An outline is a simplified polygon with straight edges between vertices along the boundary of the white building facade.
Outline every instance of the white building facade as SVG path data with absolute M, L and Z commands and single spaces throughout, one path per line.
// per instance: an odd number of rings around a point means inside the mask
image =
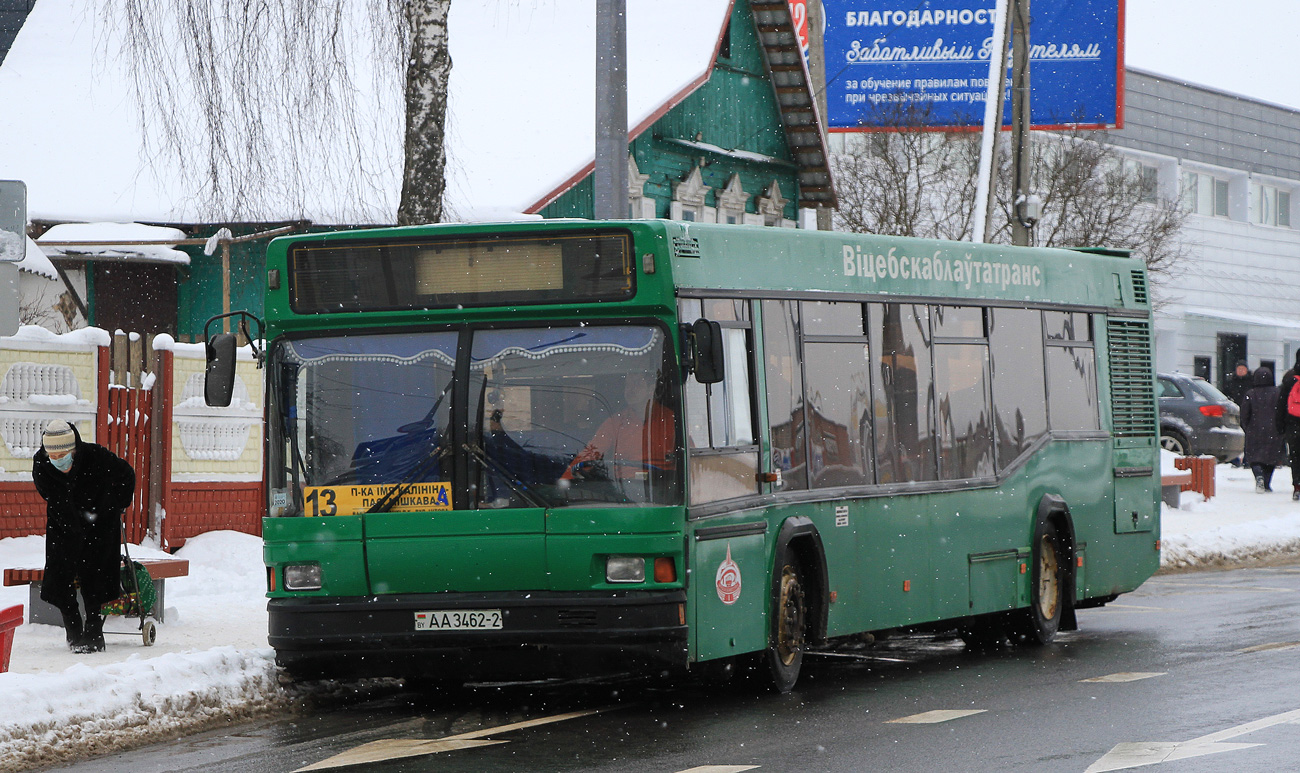
M 1156 285 L 1156 362 L 1159 370 L 1176 370 L 1203 376 L 1219 386 L 1240 359 L 1253 370 L 1262 364 L 1272 366 L 1276 377 L 1292 365 L 1300 348 L 1300 111 L 1131 69 L 1126 71 L 1125 129 L 1109 132 L 1113 145 L 1151 180 L 1161 198 L 1179 198 L 1190 211 L 1181 237 L 1188 255 L 1172 275 Z

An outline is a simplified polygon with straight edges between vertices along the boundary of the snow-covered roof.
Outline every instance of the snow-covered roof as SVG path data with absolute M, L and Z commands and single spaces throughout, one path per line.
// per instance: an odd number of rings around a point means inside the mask
M 35 219 L 197 221 L 224 219 L 199 210 L 194 182 L 185 180 L 165 152 L 146 156 L 127 74 L 112 29 L 100 19 L 99 0 L 41 0 L 33 9 L 0 70 L 0 162 L 5 176 L 27 182 L 29 214 Z M 452 3 L 449 22 L 452 61 L 447 134 L 448 172 L 446 206 L 450 217 L 524 212 L 586 167 L 594 156 L 595 0 L 480 0 Z M 632 0 L 627 6 L 629 128 L 644 127 L 706 80 L 733 0 Z M 324 224 L 355 221 L 355 202 L 335 200 L 336 192 L 349 190 L 343 181 L 322 180 L 311 188 L 314 199 L 297 205 L 270 202 L 279 219 L 307 218 Z M 390 158 L 391 171 L 374 198 L 395 208 L 400 182 L 403 119 L 399 105 L 388 105 L 373 116 L 374 145 Z M 275 186 L 265 186 L 268 197 L 277 194 Z
M 16 264 L 18 268 L 53 280 L 58 278 L 57 272 L 52 263 L 36 243 L 28 237 L 24 237 L 26 245 L 24 258 Z
M 136 242 L 179 242 L 187 237 L 180 229 L 132 223 L 66 223 L 53 226 L 38 239 L 38 244 L 49 257 L 92 258 L 96 260 L 115 259 L 188 265 L 191 260 L 186 253 L 164 244 L 132 244 Z M 84 243 L 77 246 L 53 244 L 60 243 Z

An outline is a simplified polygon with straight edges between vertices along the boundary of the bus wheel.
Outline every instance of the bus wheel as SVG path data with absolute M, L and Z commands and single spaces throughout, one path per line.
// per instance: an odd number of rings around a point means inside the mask
M 1022 612 L 1018 631 L 1027 643 L 1040 645 L 1050 643 L 1059 629 L 1065 604 L 1065 547 L 1058 527 L 1049 523 L 1037 531 L 1034 546 L 1033 566 L 1030 607 Z
M 765 656 L 771 688 L 780 693 L 785 693 L 792 689 L 799 676 L 806 640 L 805 636 L 807 612 L 800 565 L 792 556 L 787 556 L 781 567 L 779 583 L 774 594 L 771 641 Z

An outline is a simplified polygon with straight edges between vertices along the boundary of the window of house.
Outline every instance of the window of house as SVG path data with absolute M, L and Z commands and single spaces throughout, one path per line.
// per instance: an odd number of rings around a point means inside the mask
M 719 223 L 736 224 L 742 222 L 749 196 L 744 189 L 738 173 L 732 175 L 724 189 L 716 193 L 717 209 L 717 218 Z
M 649 179 L 650 175 L 641 173 L 633 154 L 629 154 L 628 159 L 629 200 L 628 215 L 629 219 L 651 219 L 656 217 L 656 207 L 654 198 L 645 194 L 645 186 Z
M 1211 374 L 1211 358 L 1208 356 L 1193 356 L 1193 374 L 1198 377 L 1209 381 Z
M 684 180 L 673 183 L 673 198 L 669 205 L 669 217 L 675 220 L 688 221 L 713 222 L 715 218 L 712 207 L 707 206 L 706 199 L 710 190 L 703 180 L 700 168 L 697 166 L 692 168 Z
M 1158 169 L 1154 166 L 1144 164 L 1140 166 L 1140 181 L 1142 194 L 1141 201 L 1148 203 L 1153 203 L 1157 200 L 1158 182 Z
M 1185 208 L 1196 214 L 1212 216 L 1227 217 L 1229 213 L 1228 203 L 1229 191 L 1228 181 L 1207 173 L 1184 171 L 1183 176 L 1183 200 Z
M 1251 221 L 1257 224 L 1275 226 L 1290 227 L 1290 191 L 1274 186 L 1256 183 L 1251 185 Z
M 763 195 L 756 200 L 756 210 L 761 215 L 764 226 L 783 226 L 784 210 L 788 201 L 782 196 L 779 184 L 774 179 Z
M 1124 174 L 1140 184 L 1141 200 L 1145 203 L 1156 203 L 1158 195 L 1158 168 L 1153 165 L 1143 163 L 1133 159 L 1125 159 L 1124 164 Z

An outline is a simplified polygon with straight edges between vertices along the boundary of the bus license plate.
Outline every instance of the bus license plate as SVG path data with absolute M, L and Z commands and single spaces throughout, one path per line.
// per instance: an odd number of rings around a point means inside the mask
M 469 630 L 499 630 L 503 628 L 501 611 L 496 609 L 481 609 L 477 610 L 452 610 L 415 612 L 415 631 Z

